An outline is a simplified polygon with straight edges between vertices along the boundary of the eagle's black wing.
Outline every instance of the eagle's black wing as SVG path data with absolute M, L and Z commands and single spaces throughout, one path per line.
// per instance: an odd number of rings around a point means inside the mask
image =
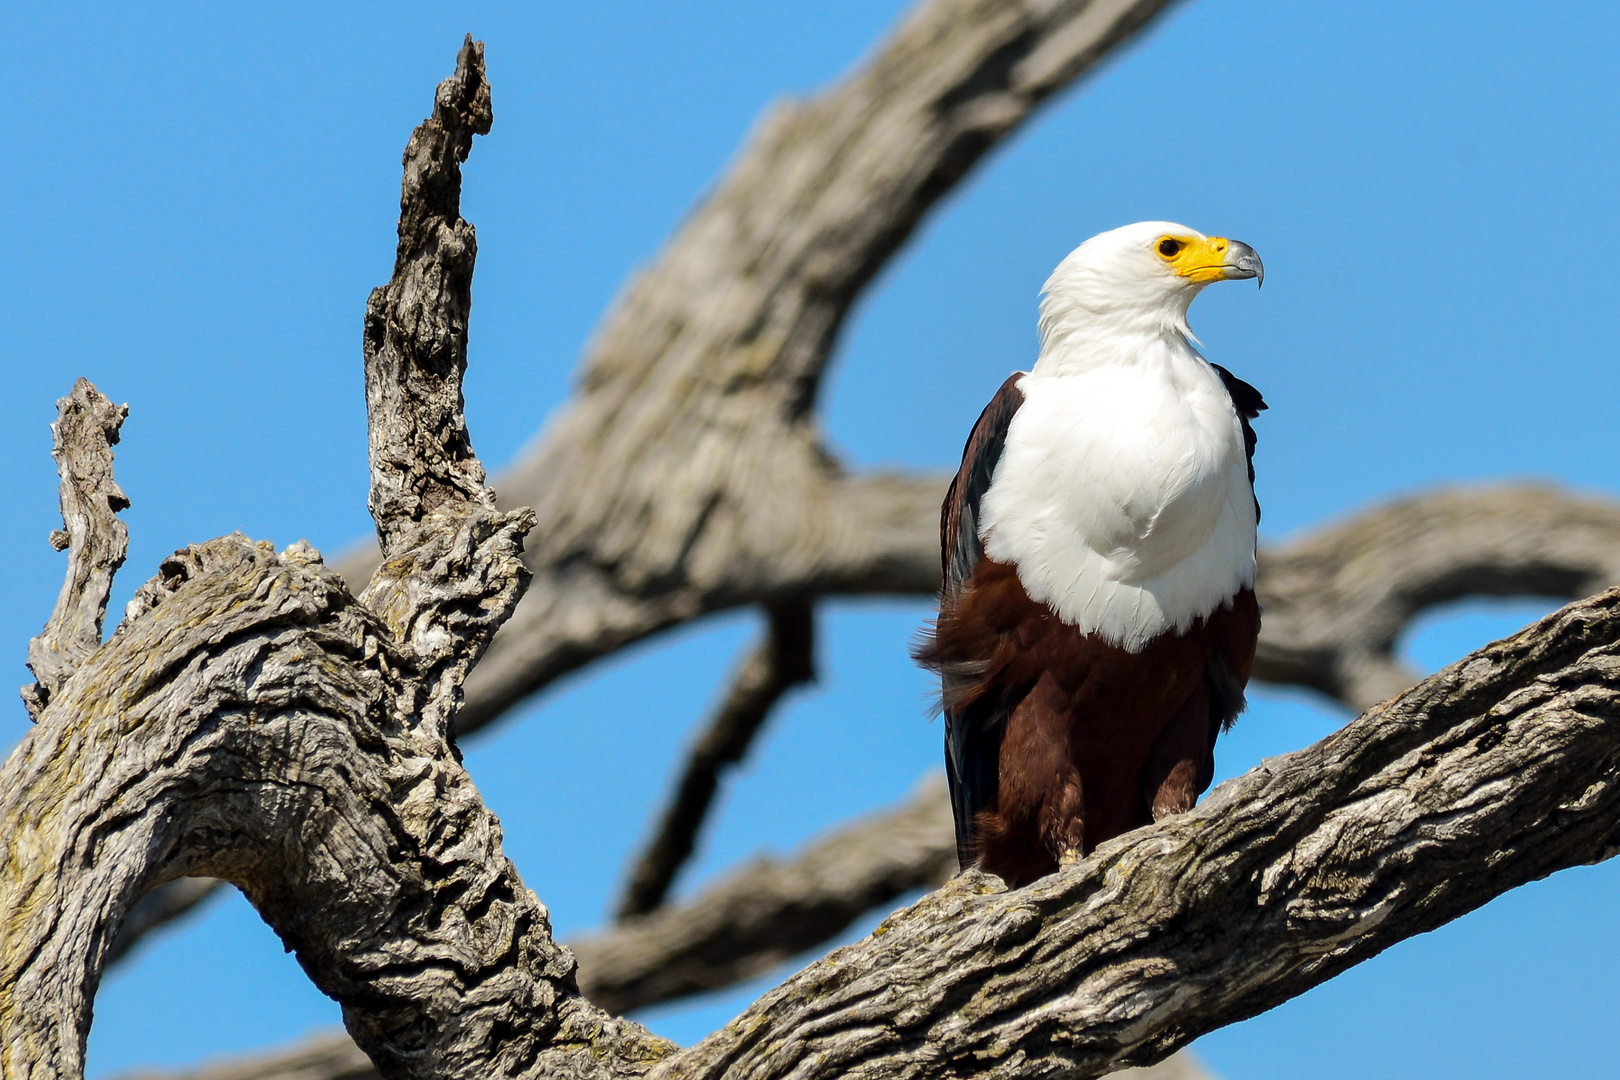
M 1268 407 L 1258 389 L 1233 375 L 1221 365 L 1210 364 L 1220 377 L 1230 397 L 1241 424 L 1248 463 L 1248 473 L 1252 491 L 1255 477 L 1253 461 L 1257 440 L 1257 436 L 1250 422 Z M 1259 506 L 1257 496 L 1255 500 L 1257 522 L 1259 519 Z
M 1213 774 L 1213 746 L 1217 734 L 1230 728 L 1246 706 L 1243 683 L 1218 653 L 1210 659 L 1206 675 L 1206 685 L 1210 700 L 1211 718 L 1209 733 L 1211 755 L 1205 766 L 1205 785 Z M 1211 364 L 1225 386 L 1241 424 L 1248 463 L 1248 473 L 1252 492 L 1255 476 L 1253 460 L 1258 439 L 1250 422 L 1268 407 L 1258 389 L 1233 375 L 1221 365 Z M 1256 521 L 1260 516 L 1260 507 L 1255 494 Z
M 942 612 L 967 585 L 983 553 L 979 532 L 980 503 L 1001 457 L 1011 419 L 1025 399 L 1016 386 L 1022 372 L 1008 378 L 981 414 L 966 443 L 962 462 L 942 505 L 941 522 L 943 587 L 941 599 Z M 940 664 L 945 704 L 945 755 L 960 863 L 964 868 L 973 863 L 973 817 L 981 810 L 994 808 L 997 799 L 1000 740 L 1010 703 L 993 696 L 981 697 L 960 710 L 951 708 L 954 686 L 974 680 L 978 672 L 960 669 L 964 665 Z

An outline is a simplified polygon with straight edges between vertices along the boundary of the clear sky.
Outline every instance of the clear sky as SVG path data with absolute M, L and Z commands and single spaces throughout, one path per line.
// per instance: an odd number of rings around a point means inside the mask
M 132 409 L 117 460 L 133 541 L 114 611 L 171 549 L 235 529 L 283 545 L 304 536 L 330 554 L 369 532 L 359 334 L 365 294 L 391 270 L 400 151 L 468 30 L 485 42 L 497 121 L 468 164 L 464 212 L 480 231 L 467 400 L 475 446 L 498 470 L 564 399 L 580 347 L 627 274 L 651 256 L 773 98 L 810 92 L 858 60 L 904 7 L 898 0 L 604 1 L 592 4 L 296 6 L 246 15 L 221 5 L 6 5 L 0 12 L 0 51 L 8 78 L 0 352 L 8 393 L 0 398 L 1 639 L 20 685 L 26 642 L 47 617 L 65 562 L 45 542 L 57 512 L 47 429 L 55 401 L 81 373 Z M 830 441 L 854 463 L 951 467 L 975 414 L 1008 371 L 1032 362 L 1036 290 L 1054 263 L 1089 234 L 1133 220 L 1163 217 L 1251 243 L 1266 259 L 1267 287 L 1217 286 L 1191 312 L 1209 355 L 1266 392 L 1257 463 L 1266 539 L 1280 539 L 1388 496 L 1442 484 L 1528 477 L 1620 495 L 1610 304 L 1617 291 L 1617 7 L 1601 3 L 1339 4 L 1194 0 L 1044 113 L 945 203 L 865 298 L 846 332 L 821 413 Z M 1617 1075 L 1609 1034 L 1620 974 L 1612 905 L 1620 874 L 1609 866 L 1563 873 L 1386 954 L 1274 1012 L 1203 1038 L 1198 1052 L 1229 1080 Z M 738 614 L 645 645 L 575 678 L 469 746 L 468 768 L 505 823 L 509 851 L 566 936 L 601 924 L 626 858 L 662 795 L 676 755 L 754 627 Z M 758 849 L 787 850 L 834 822 L 898 799 L 938 761 L 940 729 L 923 714 L 929 682 L 905 657 L 926 603 L 833 604 L 822 628 L 822 684 L 794 699 L 726 795 L 684 892 Z M 232 895 L 115 971 L 103 986 L 91 1039 L 91 1076 L 272 1045 L 339 1019 L 243 901 Z M 1323 736 L 1344 716 L 1301 694 L 1264 691 L 1216 753 L 1222 778 Z M 1410 659 L 1430 670 L 1548 609 L 1532 601 L 1456 609 L 1427 620 L 1404 645 Z M 670 1037 L 692 1042 L 751 1000 L 757 985 L 644 1017 Z M 17 699 L 0 708 L 0 738 L 12 744 L 28 726 Z

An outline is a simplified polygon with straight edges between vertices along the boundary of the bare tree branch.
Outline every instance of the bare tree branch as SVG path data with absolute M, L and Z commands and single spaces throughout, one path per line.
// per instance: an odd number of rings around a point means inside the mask
M 1031 96 L 1041 63 L 1119 41 L 1163 4 L 1059 4 L 1032 15 L 1016 4 L 935 2 L 919 12 L 862 74 L 810 107 L 771 118 L 736 171 L 625 299 L 593 349 L 580 406 L 562 418 L 536 456 L 513 476 L 520 495 L 565 513 L 536 537 L 534 564 L 547 599 L 502 672 L 502 641 L 472 685 L 468 721 L 486 719 L 533 687 L 614 647 L 707 610 L 820 592 L 926 592 L 935 587 L 935 516 L 941 482 L 886 476 L 843 478 L 816 442 L 806 415 L 838 325 L 859 288 L 944 187 L 1058 83 Z M 450 306 L 429 327 L 450 342 L 417 341 L 384 416 L 409 399 L 412 372 L 430 372 L 432 407 L 381 461 L 401 465 L 398 477 L 373 482 L 380 536 L 405 562 L 379 574 L 366 598 L 384 615 L 402 668 L 424 673 L 413 699 L 446 722 L 482 632 L 522 584 L 510 567 L 519 516 L 495 516 L 460 421 L 459 376 L 465 361 L 465 304 Z M 1390 656 L 1396 632 L 1422 606 L 1474 592 L 1566 592 L 1522 584 L 1564 581 L 1572 593 L 1617 576 L 1594 552 L 1615 526 L 1613 510 L 1567 517 L 1588 539 L 1546 557 L 1529 543 L 1554 524 L 1501 516 L 1524 534 L 1517 546 L 1471 531 L 1466 495 L 1458 505 L 1379 554 L 1409 573 L 1374 602 L 1341 560 L 1361 548 L 1321 549 L 1269 569 L 1290 583 L 1267 602 L 1268 640 L 1262 641 L 1261 676 L 1303 683 L 1357 704 L 1383 696 L 1407 679 Z M 875 72 L 888 79 L 959 80 L 952 94 L 878 117 L 916 137 L 887 147 L 861 125 L 850 90 Z M 499 588 L 420 596 L 427 569 L 492 547 Z M 373 361 L 388 354 L 393 327 L 409 325 L 387 306 L 414 307 L 408 280 L 395 297 L 374 297 L 367 324 L 369 406 Z M 460 70 L 435 139 L 452 147 L 476 130 L 477 87 Z M 417 251 L 461 244 L 470 278 L 472 234 L 456 214 L 437 213 Z M 460 173 L 430 151 L 422 205 Z M 477 627 L 443 648 L 433 628 L 478 607 Z M 192 571 L 177 562 L 140 603 L 161 605 Z M 852 230 L 840 201 L 873 200 L 874 231 Z M 624 472 L 575 508 L 564 505 L 608 467 Z M 452 294 L 460 264 L 417 268 Z M 443 520 L 422 525 L 448 504 L 466 528 L 447 537 Z M 760 956 L 792 939 L 790 927 L 758 936 Z M 963 115 L 1006 107 L 1004 118 L 975 128 Z M 1444 546 L 1448 536 L 1484 541 L 1485 553 Z M 900 881 L 930 855 L 920 849 L 891 876 Z M 400 267 L 409 265 L 406 215 L 402 213 Z M 313 553 L 290 549 L 281 560 L 301 566 Z M 799 898 L 779 889 L 778 918 Z M 607 1040 L 642 1046 L 628 1027 Z M 410 448 L 426 435 L 420 476 Z M 703 304 L 720 293 L 739 298 L 731 306 Z M 1420 508 L 1392 523 L 1397 530 L 1423 514 Z M 654 413 L 659 394 L 667 395 L 668 417 Z M 793 535 L 808 520 L 820 530 Z
M 489 133 L 493 118 L 490 93 L 483 69 L 482 47 L 467 37 L 454 75 L 439 85 L 432 115 L 414 131 L 405 150 L 395 270 L 389 283 L 372 292 L 367 304 L 364 341 L 371 476 L 370 505 L 386 561 L 409 543 L 411 529 L 443 506 L 494 506 L 465 426 L 461 385 L 467 362 L 466 345 L 476 244 L 475 228 L 460 217 L 461 171 L 475 136 Z
M 181 1073 L 162 1073 L 140 1072 L 126 1075 L 122 1080 L 375 1080 L 378 1075 L 366 1057 L 352 1041 L 339 1032 L 312 1037 L 272 1054 L 223 1060 Z M 1181 1052 L 1152 1067 L 1122 1070 L 1114 1075 L 1120 1080 L 1214 1080 L 1188 1052 Z
M 111 446 L 117 443 L 128 406 L 116 406 L 81 377 L 68 395 L 58 401 L 58 420 L 52 424 L 53 452 L 60 474 L 60 507 L 65 529 L 51 532 L 50 541 L 57 550 L 69 550 L 69 569 L 55 606 L 41 634 L 30 640 L 27 661 L 37 681 L 21 691 L 30 716 L 35 720 L 85 657 L 100 647 L 105 611 L 114 575 L 124 562 L 128 547 L 127 527 L 116 515 L 130 503 L 113 478 Z
M 1556 490 L 1526 485 L 1430 492 L 1379 507 L 1332 526 L 1317 529 L 1293 543 L 1261 551 L 1258 588 L 1265 615 L 1254 676 L 1267 682 L 1309 686 L 1361 710 L 1410 686 L 1416 677 L 1392 655 L 1401 634 L 1421 611 L 1468 596 L 1539 595 L 1568 598 L 1587 596 L 1620 582 L 1620 506 L 1610 500 L 1582 499 Z
M 522 579 L 505 518 L 479 537 L 466 524 L 496 517 L 482 491 L 443 503 L 396 533 L 401 538 L 361 606 L 304 544 L 280 554 L 233 536 L 178 553 L 142 591 L 120 631 L 61 686 L 0 782 L 0 919 L 19 930 L 0 946 L 0 1050 L 19 1075 L 78 1075 L 91 996 L 115 924 L 147 884 L 188 873 L 217 873 L 241 886 L 323 989 L 344 1004 L 346 1024 L 387 1075 L 639 1075 L 661 1060 L 660 1075 L 929 1075 L 971 1070 L 1091 1074 L 1160 1055 L 1209 1028 L 1269 1006 L 1407 935 L 1428 929 L 1535 875 L 1612 853 L 1620 811 L 1613 766 L 1620 757 L 1620 594 L 1584 602 L 1436 677 L 1315 747 L 1223 787 L 1197 812 L 1111 842 L 1074 871 L 1010 895 L 969 874 L 769 995 L 742 1019 L 684 1054 L 577 997 L 571 956 L 550 940 L 545 912 L 500 853 L 497 827 L 449 750 L 445 691 L 514 601 Z M 469 44 L 453 81 L 468 85 L 479 57 Z M 403 338 L 400 377 L 416 377 L 409 360 L 422 337 Z
M 402 703 L 422 725 L 444 734 L 453 747 L 453 719 L 460 704 L 464 678 L 520 598 L 530 575 L 518 558 L 535 517 L 531 509 L 498 512 L 465 427 L 462 392 L 476 245 L 474 228 L 460 216 L 461 163 L 468 157 L 474 136 L 490 130 L 492 113 L 481 45 L 467 36 L 454 74 L 438 86 L 432 115 L 414 131 L 405 150 L 396 262 L 390 283 L 373 291 L 366 310 L 364 348 L 372 484 L 369 501 L 384 555 L 360 599 L 392 629 L 396 643 L 410 651 L 426 692 L 421 700 Z
M 699 832 L 718 789 L 722 770 L 743 760 L 773 707 L 790 689 L 815 680 L 813 608 L 809 601 L 786 601 L 767 608 L 767 625 L 761 640 L 736 673 L 723 702 L 689 754 L 672 799 L 662 815 L 656 833 L 635 862 L 615 915 L 621 920 L 659 909 L 679 870 L 691 856 Z
M 582 992 L 606 1009 L 621 1013 L 659 1002 L 729 986 L 766 971 L 840 933 L 867 912 L 906 893 L 946 881 L 956 869 L 952 827 L 941 780 L 934 777 L 903 805 L 832 832 L 789 860 L 761 858 L 725 876 L 691 902 L 621 922 L 606 932 L 569 943 L 580 960 Z

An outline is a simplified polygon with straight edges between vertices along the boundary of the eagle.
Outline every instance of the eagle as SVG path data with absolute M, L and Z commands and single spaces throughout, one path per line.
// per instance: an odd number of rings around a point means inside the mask
M 1211 281 L 1264 278 L 1262 262 L 1251 246 L 1168 222 L 1142 222 L 1096 235 L 1065 257 L 1044 285 L 1039 314 L 1040 349 L 1033 367 L 1007 378 L 973 427 L 941 513 L 943 586 L 937 619 L 918 645 L 915 658 L 941 675 L 947 770 L 960 864 L 981 866 L 1016 888 L 1075 861 L 1109 838 L 1192 807 L 1213 777 L 1213 742 L 1242 712 L 1261 620 L 1254 592 L 1259 507 L 1253 489 L 1254 418 L 1267 407 L 1258 390 L 1202 356 L 1186 320 L 1190 302 Z

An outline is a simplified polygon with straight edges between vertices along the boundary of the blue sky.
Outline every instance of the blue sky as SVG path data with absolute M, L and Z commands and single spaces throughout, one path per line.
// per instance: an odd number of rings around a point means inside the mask
M 21 685 L 26 641 L 44 623 L 64 565 L 44 541 L 57 512 L 47 430 L 54 402 L 81 373 L 132 409 L 117 460 L 133 542 L 114 610 L 171 549 L 235 529 L 282 544 L 304 537 L 331 553 L 369 532 L 359 342 L 364 297 L 391 269 L 400 151 L 468 30 L 486 42 L 497 122 L 468 163 L 464 213 L 480 230 L 467 399 L 474 444 L 494 468 L 511 459 L 566 396 L 576 358 L 605 305 L 708 187 L 768 101 L 813 90 L 858 60 L 904 8 L 899 2 L 648 2 L 633 4 L 282 6 L 252 14 L 211 6 L 5 6 L 0 46 L 9 80 L 0 353 L 9 392 L 0 400 L 2 640 Z M 823 394 L 827 439 L 857 465 L 951 466 L 973 417 L 1007 372 L 1032 361 L 1036 291 L 1055 262 L 1087 235 L 1135 219 L 1166 218 L 1249 242 L 1266 258 L 1267 288 L 1212 288 L 1191 311 L 1209 355 L 1266 392 L 1257 463 L 1266 537 L 1274 541 L 1387 496 L 1439 484 L 1531 477 L 1590 492 L 1620 493 L 1609 307 L 1620 283 L 1615 204 L 1618 9 L 1596 4 L 1335 4 L 1190 2 L 1044 113 L 945 203 L 860 303 Z M 1374 960 L 1280 1009 L 1201 1039 L 1198 1051 L 1227 1079 L 1618 1074 L 1606 1036 L 1620 977 L 1611 917 L 1617 872 L 1608 866 L 1558 874 Z M 599 924 L 679 750 L 755 625 L 739 613 L 648 643 L 572 679 L 468 747 L 468 767 L 505 825 L 509 851 L 565 936 Z M 684 891 L 758 849 L 786 850 L 834 822 L 899 798 L 937 762 L 940 731 L 923 713 L 929 683 L 904 655 L 925 603 L 834 603 L 822 628 L 822 684 L 794 698 L 727 793 Z M 251 910 L 235 896 L 142 950 L 104 983 L 91 1040 L 91 1076 L 271 1045 L 338 1019 Z M 1302 694 L 1264 690 L 1217 754 L 1221 777 L 1323 736 L 1344 717 Z M 1458 607 L 1425 620 L 1404 647 L 1430 670 L 1548 609 L 1534 601 Z M 692 1042 L 758 993 L 754 986 L 648 1014 L 658 1031 Z M 0 707 L 0 738 L 12 744 L 27 727 L 19 702 Z

